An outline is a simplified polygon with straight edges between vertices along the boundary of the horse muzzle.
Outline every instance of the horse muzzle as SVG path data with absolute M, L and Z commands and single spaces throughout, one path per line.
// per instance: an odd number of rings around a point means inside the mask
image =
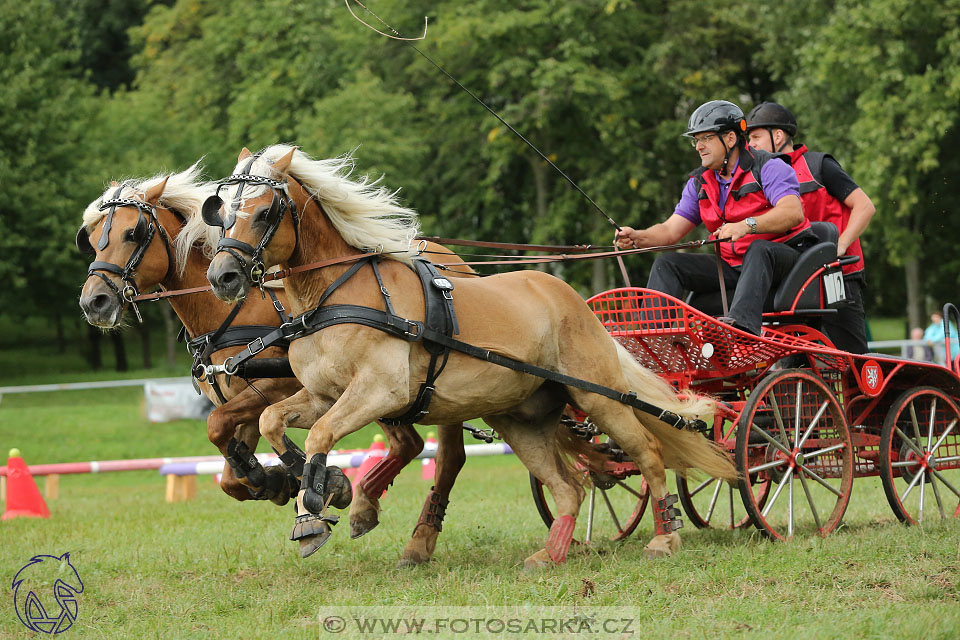
M 80 307 L 88 323 L 101 328 L 114 328 L 119 324 L 122 313 L 122 304 L 115 294 L 101 290 L 97 290 L 80 296 Z
M 236 260 L 225 254 L 221 254 L 210 263 L 207 272 L 207 277 L 213 289 L 214 294 L 221 300 L 225 302 L 234 302 L 244 299 L 249 292 L 251 284 L 249 277 L 239 267 Z

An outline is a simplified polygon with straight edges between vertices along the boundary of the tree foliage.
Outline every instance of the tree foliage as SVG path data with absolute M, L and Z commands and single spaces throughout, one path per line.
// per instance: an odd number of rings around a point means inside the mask
M 799 114 L 802 141 L 836 156 L 873 199 L 879 210 L 863 242 L 875 286 L 871 311 L 902 312 L 904 263 L 921 261 L 929 298 L 952 296 L 960 271 L 948 229 L 955 228 L 952 177 L 958 162 L 950 148 L 960 109 L 960 0 L 817 0 L 793 4 L 769 1 L 725 7 L 684 0 L 664 4 L 650 0 L 478 0 L 474 2 L 387 0 L 366 3 L 375 16 L 352 4 L 359 17 L 386 32 L 378 17 L 405 36 L 420 35 L 426 10 L 430 26 L 425 40 L 410 43 L 384 38 L 355 21 L 340 0 L 266 0 L 256 3 L 174 0 L 103 4 L 41 0 L 64 10 L 43 12 L 6 0 L 0 0 L 4 90 L 0 120 L 2 213 L 0 273 L 18 286 L 26 286 L 26 265 L 39 254 L 50 287 L 73 285 L 83 278 L 67 248 L 82 208 L 110 178 L 179 169 L 204 156 L 211 176 L 228 174 L 241 147 L 259 148 L 277 142 L 295 142 L 315 157 L 355 153 L 359 171 L 380 176 L 422 214 L 426 233 L 508 241 L 609 243 L 613 228 L 563 177 L 425 58 L 429 56 L 539 148 L 620 224 L 649 225 L 668 217 L 697 158 L 681 138 L 688 113 L 705 100 L 724 97 L 748 109 L 761 100 L 777 99 Z M 612 265 L 566 267 L 561 275 L 587 293 L 615 275 Z M 635 283 L 643 284 L 649 259 L 631 259 Z

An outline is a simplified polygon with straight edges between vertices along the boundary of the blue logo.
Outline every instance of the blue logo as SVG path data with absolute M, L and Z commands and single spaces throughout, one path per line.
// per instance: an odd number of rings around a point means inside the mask
M 48 634 L 57 634 L 69 629 L 77 618 L 78 608 L 77 595 L 83 592 L 83 584 L 76 570 L 70 562 L 69 552 L 61 556 L 37 555 L 18 571 L 12 583 L 16 612 L 23 625 L 33 631 Z

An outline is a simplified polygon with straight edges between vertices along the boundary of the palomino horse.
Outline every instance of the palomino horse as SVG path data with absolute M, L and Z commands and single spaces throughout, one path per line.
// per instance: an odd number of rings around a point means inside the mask
M 82 290 L 80 304 L 89 323 L 105 328 L 119 327 L 130 297 L 124 289 L 145 290 L 158 285 L 167 290 L 180 290 L 206 284 L 205 274 L 216 238 L 198 214 L 201 203 L 212 193 L 212 187 L 200 181 L 197 165 L 186 171 L 113 186 L 87 207 L 78 240 L 79 247 L 95 254 L 96 260 Z M 219 378 L 220 392 L 227 403 L 221 403 L 208 378 L 199 382 L 205 394 L 219 407 L 208 417 L 208 437 L 232 464 L 225 464 L 221 488 L 239 501 L 255 497 L 283 504 L 289 498 L 291 481 L 298 488 L 300 477 L 279 478 L 280 468 L 263 469 L 249 453 L 254 451 L 260 436 L 256 423 L 266 404 L 292 396 L 303 388 L 294 378 L 247 380 L 234 376 L 229 381 Z M 172 306 L 192 337 L 215 331 L 228 316 L 228 310 L 208 291 L 169 298 Z M 436 493 L 445 501 L 464 459 L 461 425 L 444 425 L 439 428 Z M 423 443 L 416 431 L 383 425 L 391 447 L 376 481 L 385 485 L 422 450 Z M 272 302 L 256 296 L 249 298 L 232 321 L 231 327 L 276 327 L 281 322 Z M 324 403 L 301 393 L 303 416 L 289 416 L 283 427 L 309 427 L 327 408 Z M 356 520 L 351 522 L 353 538 L 372 529 L 378 522 L 374 505 L 372 514 L 358 507 Z M 210 356 L 213 363 L 220 364 L 243 347 L 235 346 L 216 350 Z M 457 260 L 456 255 L 441 246 L 431 244 L 430 249 L 448 260 Z M 286 356 L 286 347 L 264 350 L 262 356 Z M 281 452 L 286 452 L 288 443 L 280 433 Z M 232 466 L 239 466 L 242 477 L 238 479 Z M 122 266 L 127 268 L 126 280 L 121 279 Z M 460 272 L 469 273 L 469 267 L 458 267 Z
M 297 270 L 284 281 L 295 314 L 311 313 L 322 299 L 326 312 L 303 316 L 305 329 L 310 318 L 390 310 L 399 326 L 411 325 L 407 335 L 353 321 L 325 324 L 290 343 L 289 354 L 292 369 L 308 391 L 332 404 L 310 429 L 306 442 L 307 461 L 297 502 L 298 515 L 291 538 L 302 540 L 329 534 L 327 505 L 342 506 L 344 499 L 342 472 L 326 465 L 326 455 L 342 437 L 383 416 L 398 416 L 409 410 L 430 368 L 431 355 L 412 327 L 424 319 L 425 287 L 410 265 L 415 253 L 410 247 L 417 232 L 416 213 L 399 205 L 394 193 L 364 179 L 349 179 L 350 159 L 313 160 L 292 146 L 274 145 L 255 157 L 243 150 L 224 205 L 216 199 L 204 207 L 205 220 L 222 228 L 221 247 L 235 250 L 216 254 L 207 273 L 216 295 L 227 302 L 245 298 L 251 286 L 250 266 L 261 262 L 295 269 L 315 261 L 344 260 L 327 268 Z M 655 509 L 655 536 L 644 550 L 649 556 L 670 555 L 679 545 L 665 479 L 664 464 L 683 470 L 696 467 L 715 477 L 733 480 L 737 475 L 731 461 L 697 433 L 677 429 L 621 403 L 572 385 L 550 382 L 452 350 L 435 384 L 426 424 L 454 423 L 480 416 L 508 442 L 524 465 L 547 486 L 556 501 L 556 516 L 545 547 L 525 560 L 526 568 L 565 560 L 583 493 L 576 475 L 557 454 L 555 428 L 567 402 L 585 412 L 637 462 L 660 509 Z M 671 387 L 635 362 L 609 335 L 577 293 L 563 281 L 538 271 L 521 271 L 484 278 L 458 280 L 452 296 L 461 341 L 520 361 L 622 391 L 632 389 L 643 399 L 685 417 L 712 413 L 712 404 L 703 398 L 677 397 Z M 298 410 L 295 397 L 271 407 L 261 418 L 261 433 L 274 443 L 271 424 Z M 376 260 L 363 257 L 362 249 L 379 253 Z

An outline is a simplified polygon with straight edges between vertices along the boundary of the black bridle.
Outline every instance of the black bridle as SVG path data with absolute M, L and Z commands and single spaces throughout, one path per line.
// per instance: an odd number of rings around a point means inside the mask
M 287 210 L 290 211 L 297 237 L 299 236 L 299 222 L 296 204 L 288 193 L 288 183 L 248 173 L 257 157 L 255 154 L 240 173 L 232 175 L 220 181 L 216 194 L 209 197 L 203 204 L 202 215 L 205 222 L 209 225 L 221 228 L 221 236 L 217 248 L 217 253 L 226 252 L 236 260 L 254 285 L 262 289 L 266 268 L 262 258 L 262 254 L 277 232 Z M 233 227 L 240 204 L 244 187 L 250 185 L 264 185 L 272 190 L 273 198 L 265 217 L 267 227 L 256 247 L 244 242 L 226 237 L 226 231 Z M 221 189 L 234 184 L 239 185 L 232 201 L 226 212 L 225 218 L 218 212 L 225 202 L 219 195 Z M 237 250 L 241 251 L 250 256 L 249 260 L 243 257 Z
M 138 200 L 118 197 L 127 184 L 119 186 L 111 198 L 101 203 L 99 210 L 109 209 L 105 219 L 101 236 L 96 251 L 91 244 L 87 227 L 81 227 L 77 234 L 76 245 L 81 252 L 90 255 L 96 255 L 97 250 L 103 251 L 108 245 L 115 212 L 118 207 L 134 207 L 138 212 L 139 216 L 132 235 L 137 245 L 123 267 L 113 263 L 99 260 L 91 263 L 88 269 L 88 276 L 95 276 L 104 281 L 117 297 L 121 304 L 130 303 L 138 320 L 142 324 L 142 317 L 134 300 L 139 294 L 135 279 L 135 273 L 158 230 L 165 246 L 169 267 L 172 262 L 170 255 L 170 240 L 157 217 L 155 206 Z M 123 284 L 123 288 L 118 287 L 103 271 L 117 275 Z

